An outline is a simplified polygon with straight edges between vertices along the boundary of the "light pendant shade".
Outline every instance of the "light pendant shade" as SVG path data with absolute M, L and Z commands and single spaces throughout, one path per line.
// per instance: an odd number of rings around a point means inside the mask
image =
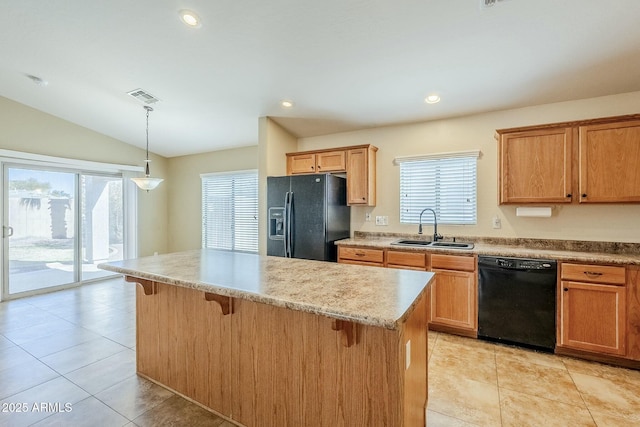
M 150 165 L 149 154 L 149 112 L 154 110 L 148 106 L 143 107 L 146 111 L 146 155 L 145 176 L 138 178 L 130 178 L 140 189 L 148 191 L 155 189 L 164 179 L 158 178 L 150 178 L 150 170 L 149 163 Z
M 132 178 L 132 180 L 140 189 L 148 191 L 151 190 L 155 189 L 163 180 L 158 178 L 142 177 L 144 178 Z

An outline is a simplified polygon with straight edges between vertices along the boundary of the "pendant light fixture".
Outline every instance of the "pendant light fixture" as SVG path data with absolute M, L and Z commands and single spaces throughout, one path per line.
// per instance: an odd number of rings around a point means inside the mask
M 153 108 L 148 106 L 142 106 L 146 111 L 146 145 L 145 176 L 141 178 L 131 178 L 139 188 L 148 191 L 155 189 L 163 180 L 159 178 L 150 178 L 150 168 L 149 163 L 151 162 L 149 159 L 149 115 L 150 111 L 153 111 Z

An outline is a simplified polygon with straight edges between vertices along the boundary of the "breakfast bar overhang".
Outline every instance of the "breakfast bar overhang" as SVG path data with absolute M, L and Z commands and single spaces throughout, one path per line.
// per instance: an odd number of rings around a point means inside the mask
M 350 265 L 204 249 L 101 264 L 100 268 L 123 274 L 127 281 L 137 283 L 136 345 L 137 373 L 180 394 L 238 425 L 251 426 L 315 425 L 322 426 L 424 426 L 427 401 L 427 329 L 428 287 L 434 273 Z

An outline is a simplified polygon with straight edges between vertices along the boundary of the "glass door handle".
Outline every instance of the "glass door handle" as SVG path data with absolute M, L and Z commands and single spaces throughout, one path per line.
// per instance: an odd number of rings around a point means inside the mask
M 13 227 L 7 226 L 3 226 L 3 237 L 9 237 L 13 236 L 14 231 Z

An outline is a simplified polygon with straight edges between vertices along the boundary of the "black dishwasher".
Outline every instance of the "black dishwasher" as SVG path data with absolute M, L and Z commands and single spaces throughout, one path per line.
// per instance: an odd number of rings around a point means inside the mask
M 479 256 L 478 261 L 478 338 L 491 341 L 517 345 L 547 352 L 554 352 L 556 340 L 556 290 L 557 262 L 552 260 Z

